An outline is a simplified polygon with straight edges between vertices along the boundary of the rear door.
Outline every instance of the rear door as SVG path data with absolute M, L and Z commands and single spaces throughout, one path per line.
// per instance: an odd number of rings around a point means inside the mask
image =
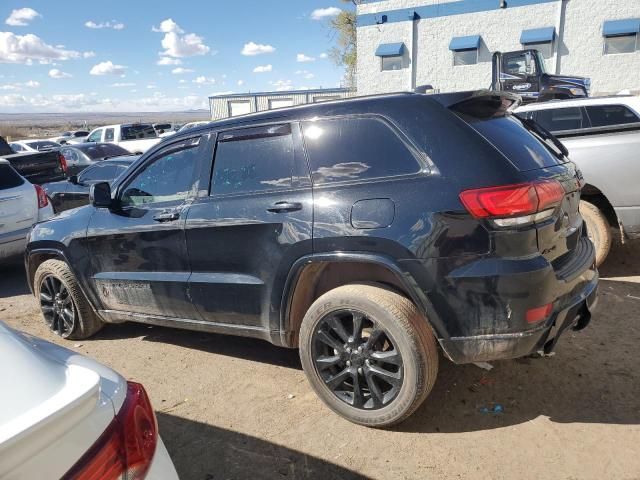
M 297 259 L 312 252 L 312 193 L 307 164 L 301 148 L 298 124 L 283 123 L 218 132 L 212 172 L 208 170 L 205 175 L 210 182 L 210 188 L 204 190 L 191 206 L 186 224 L 186 236 L 192 274 L 189 284 L 190 295 L 203 321 L 232 327 L 266 331 L 279 329 L 279 310 L 284 283 L 292 265 Z
M 99 207 L 91 218 L 87 231 L 87 241 L 91 259 L 92 275 L 96 290 L 105 310 L 183 319 L 193 319 L 196 315 L 187 292 L 187 283 L 190 272 L 184 233 L 184 226 L 189 204 L 193 196 L 194 185 L 200 162 L 211 157 L 206 143 L 199 136 L 175 142 L 156 152 L 134 170 L 117 188 L 119 207 L 112 210 Z
M 26 236 L 26 230 L 32 226 L 37 220 L 38 212 L 37 200 L 34 187 L 23 179 L 9 164 L 2 162 L 0 165 L 0 245 L 12 239 L 14 237 L 8 238 L 15 232 L 22 230 Z

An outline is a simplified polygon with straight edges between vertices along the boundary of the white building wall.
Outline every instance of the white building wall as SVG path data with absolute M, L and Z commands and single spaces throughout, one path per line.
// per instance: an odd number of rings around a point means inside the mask
M 491 56 L 494 51 L 520 50 L 524 47 L 519 43 L 522 30 L 554 26 L 559 36 L 555 42 L 554 55 L 545 61 L 549 73 L 560 73 L 591 77 L 593 93 L 609 93 L 625 89 L 640 90 L 640 51 L 623 55 L 603 55 L 602 25 L 604 21 L 640 17 L 640 0 L 558 0 L 553 2 L 464 14 L 389 23 L 358 27 L 358 63 L 357 86 L 359 95 L 410 90 L 416 86 L 428 84 L 443 92 L 488 88 L 491 82 Z M 450 39 L 468 35 L 481 35 L 482 41 L 479 51 L 479 64 L 466 66 L 453 66 L 453 53 L 449 49 Z M 381 71 L 379 58 L 374 55 L 379 44 L 404 42 L 406 47 L 405 59 L 407 68 L 399 71 Z M 447 3 L 439 0 L 388 0 L 363 4 L 358 7 L 358 14 L 381 13 L 404 8 L 417 8 L 425 5 Z M 414 37 L 417 41 L 414 63 L 410 61 L 414 57 L 413 46 Z

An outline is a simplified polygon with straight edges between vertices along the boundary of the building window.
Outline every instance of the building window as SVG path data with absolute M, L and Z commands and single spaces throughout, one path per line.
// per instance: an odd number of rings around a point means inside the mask
M 479 57 L 479 50 L 481 42 L 481 37 L 478 35 L 471 35 L 473 36 L 453 37 L 448 48 L 453 52 L 453 65 L 456 66 L 473 65 L 478 63 Z
M 293 99 L 291 98 L 286 98 L 282 99 L 270 99 L 269 102 L 269 109 L 271 110 L 281 108 L 289 107 L 293 106 Z
M 402 69 L 402 56 L 388 56 L 386 57 L 381 57 L 381 70 L 384 71 L 398 70 Z
M 521 33 L 520 42 L 524 49 L 531 49 L 538 50 L 544 58 L 548 58 L 552 57 L 553 53 L 554 42 L 556 37 L 555 27 L 544 27 L 542 28 L 537 28 L 525 30 Z
M 454 51 L 453 62 L 454 66 L 474 65 L 478 63 L 478 49 L 473 49 L 471 50 L 466 50 Z
M 404 43 L 395 43 L 391 44 L 380 44 L 377 49 L 375 55 L 381 58 L 381 70 L 386 71 L 401 70 L 404 66 L 404 62 L 403 60 L 405 51 L 405 47 Z
M 531 49 L 539 51 L 543 57 L 543 58 L 547 59 L 553 56 L 553 42 L 545 42 L 543 43 L 533 43 L 522 46 L 527 49 Z
M 230 117 L 251 113 L 251 101 L 228 101 L 228 107 L 229 115 Z
M 605 37 L 604 42 L 604 54 L 607 55 L 627 53 L 632 53 L 636 51 L 637 47 L 637 40 L 638 34 L 630 34 L 632 35 L 612 36 Z
M 602 32 L 604 39 L 604 55 L 628 53 L 634 53 L 638 48 L 638 37 L 640 33 L 640 19 L 623 19 L 604 22 Z

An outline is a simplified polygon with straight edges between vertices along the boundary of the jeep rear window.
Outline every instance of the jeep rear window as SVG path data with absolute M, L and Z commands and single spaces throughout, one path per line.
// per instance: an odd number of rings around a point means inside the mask
M 498 150 L 517 168 L 521 171 L 526 171 L 555 166 L 567 162 L 567 159 L 553 153 L 552 147 L 548 146 L 526 129 L 519 120 L 510 117 L 510 115 L 485 119 L 474 118 L 467 115 L 460 115 L 464 120 L 487 140 Z
M 382 120 L 375 118 L 356 118 L 327 119 L 304 122 L 303 127 L 306 147 L 310 162 L 314 184 L 323 184 L 335 182 L 389 177 L 417 173 L 421 170 L 421 166 L 402 139 Z
M 18 187 L 24 184 L 24 180 L 10 165 L 6 164 L 0 164 L 0 190 L 4 190 Z

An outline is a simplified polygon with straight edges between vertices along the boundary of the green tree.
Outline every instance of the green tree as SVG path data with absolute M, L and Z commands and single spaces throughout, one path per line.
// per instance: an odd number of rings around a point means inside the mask
M 330 57 L 336 64 L 345 68 L 344 82 L 346 87 L 351 88 L 356 88 L 357 46 L 357 35 L 356 12 L 353 10 L 344 10 L 330 20 L 330 27 L 332 31 L 336 36 L 336 40 L 337 46 L 331 49 L 329 53 Z M 358 0 L 341 0 L 345 3 L 358 4 Z

